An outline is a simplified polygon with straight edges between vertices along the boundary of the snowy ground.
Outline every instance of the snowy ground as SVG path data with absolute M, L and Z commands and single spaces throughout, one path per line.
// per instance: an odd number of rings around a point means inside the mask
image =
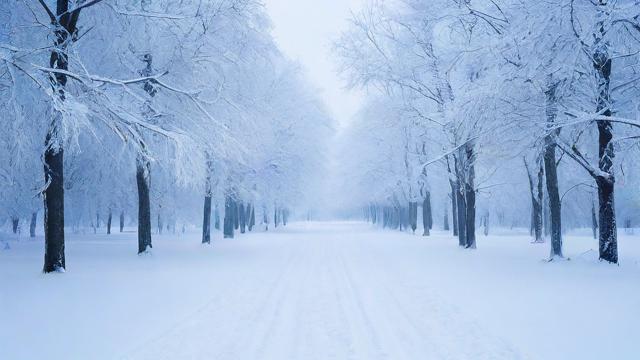
M 567 237 L 566 252 L 573 260 L 556 263 L 543 263 L 549 245 L 530 245 L 528 235 L 500 234 L 479 238 L 477 251 L 460 250 L 452 238 L 438 233 L 430 238 L 374 229 L 363 223 L 300 223 L 281 231 L 248 235 L 232 240 L 217 240 L 212 247 L 198 245 L 198 235 L 156 237 L 152 256 L 136 257 L 135 234 L 70 236 L 67 247 L 67 274 L 45 275 L 39 273 L 42 257 L 42 240 L 11 242 L 11 250 L 0 251 L 0 359 L 153 359 L 252 359 L 392 359 L 638 359 L 640 343 L 640 237 L 621 237 L 621 267 L 602 264 L 595 260 L 597 244 L 586 236 Z

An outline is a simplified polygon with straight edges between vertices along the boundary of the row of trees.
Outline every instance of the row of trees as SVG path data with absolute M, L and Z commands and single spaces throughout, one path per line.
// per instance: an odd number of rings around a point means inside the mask
M 63 271 L 66 266 L 64 247 L 65 229 L 90 225 L 97 229 L 105 218 L 109 233 L 114 216 L 118 217 L 121 231 L 127 220 L 138 225 L 138 253 L 147 252 L 152 245 L 152 222 L 159 231 L 203 219 L 203 242 L 210 243 L 212 208 L 216 220 L 225 209 L 224 219 L 235 225 L 224 236 L 232 237 L 236 222 L 253 229 L 257 208 L 265 214 L 276 212 L 275 224 L 285 221 L 291 207 L 312 201 L 314 195 L 305 191 L 314 182 L 323 166 L 326 140 L 332 133 L 332 121 L 298 66 L 281 55 L 269 32 L 269 19 L 260 3 L 252 0 L 54 0 L 23 1 L 11 0 L 0 3 L 0 100 L 2 131 L 0 138 L 0 219 L 19 223 L 21 218 L 36 222 L 39 213 L 43 214 L 45 245 L 44 272 Z
M 600 259 L 618 263 L 615 190 L 618 171 L 624 178 L 626 196 L 620 208 L 628 214 L 633 212 L 636 191 L 632 190 L 638 165 L 631 159 L 637 152 L 640 109 L 639 96 L 640 64 L 640 4 L 637 0 L 597 1 L 554 0 L 545 2 L 510 0 L 400 0 L 380 2 L 374 0 L 352 18 L 352 25 L 335 45 L 343 72 L 354 87 L 366 87 L 370 99 L 344 137 L 357 154 L 345 162 L 345 175 L 351 174 L 352 183 L 346 185 L 355 200 L 365 208 L 394 209 L 389 216 L 402 216 L 415 228 L 416 203 L 423 203 L 425 217 L 430 219 L 432 192 L 439 190 L 439 203 L 449 202 L 453 216 L 453 230 L 463 247 L 476 248 L 476 222 L 489 226 L 489 213 L 498 213 L 493 218 L 503 224 L 505 210 L 520 218 L 530 219 L 535 241 L 542 241 L 545 218 L 550 230 L 551 259 L 562 257 L 563 213 L 574 222 L 577 214 L 563 212 L 562 205 L 588 203 L 588 218 L 598 230 Z M 531 205 L 525 210 L 516 199 L 523 199 Z M 597 194 L 597 205 L 591 206 L 593 193 Z M 528 186 L 530 197 L 520 196 Z

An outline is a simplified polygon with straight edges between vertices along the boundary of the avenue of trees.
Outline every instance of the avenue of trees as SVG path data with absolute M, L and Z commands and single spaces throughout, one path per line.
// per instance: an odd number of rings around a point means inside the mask
M 352 86 L 365 89 L 369 99 L 352 126 L 342 136 L 342 142 L 352 155 L 342 163 L 346 201 L 360 205 L 367 219 L 386 227 L 416 230 L 420 216 L 425 236 L 434 224 L 454 232 L 463 248 L 476 248 L 476 232 L 488 233 L 490 224 L 505 226 L 529 226 L 535 242 L 550 238 L 551 259 L 562 258 L 562 236 L 567 227 L 591 227 L 599 242 L 600 260 L 618 263 L 617 232 L 620 218 L 630 228 L 637 219 L 638 139 L 640 135 L 640 4 L 638 0 L 564 0 L 536 1 L 504 0 L 394 0 L 368 2 L 364 10 L 353 15 L 350 27 L 335 44 L 342 72 Z
M 10 223 L 13 231 L 35 235 L 37 228 L 44 226 L 45 250 L 43 272 L 65 271 L 65 232 L 91 227 L 97 232 L 122 232 L 126 226 L 137 225 L 138 253 L 146 253 L 152 246 L 152 233 L 181 231 L 185 224 L 202 223 L 202 243 L 211 243 L 212 228 L 222 229 L 226 238 L 237 233 L 286 224 L 292 209 L 315 196 L 307 191 L 323 170 L 326 141 L 333 132 L 332 120 L 298 66 L 282 56 L 270 34 L 270 21 L 262 4 L 253 0 L 8 0 L 0 2 L 0 223 Z

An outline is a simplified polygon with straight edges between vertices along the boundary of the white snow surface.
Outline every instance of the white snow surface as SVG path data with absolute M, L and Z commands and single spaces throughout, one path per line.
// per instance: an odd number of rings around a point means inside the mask
M 620 241 L 621 266 L 598 263 L 596 241 L 580 234 L 566 237 L 565 254 L 573 259 L 547 264 L 548 244 L 531 244 L 529 235 L 505 231 L 486 237 L 479 235 L 477 251 L 459 249 L 453 237 L 437 230 L 432 238 L 376 229 L 367 224 L 343 222 L 294 223 L 287 228 L 250 234 L 222 241 L 218 232 L 212 246 L 199 245 L 199 233 L 156 236 L 151 256 L 136 256 L 136 233 L 105 235 L 67 235 L 67 274 L 41 275 L 43 239 L 12 241 L 10 250 L 0 250 L 0 359 L 151 359 L 234 359 L 471 359 L 637 359 L 640 352 L 640 237 L 622 235 Z

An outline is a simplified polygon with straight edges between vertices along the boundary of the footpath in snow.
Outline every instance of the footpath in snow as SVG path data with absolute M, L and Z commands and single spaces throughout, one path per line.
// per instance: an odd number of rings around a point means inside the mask
M 152 255 L 136 257 L 136 234 L 68 236 L 66 274 L 41 275 L 42 239 L 12 242 L 10 250 L 0 251 L 0 359 L 14 360 L 49 359 L 127 359 L 172 360 L 187 359 L 246 360 L 320 359 L 405 360 L 420 359 L 543 359 L 638 359 L 640 318 L 640 238 L 622 236 L 620 244 L 621 266 L 597 263 L 596 242 L 586 237 L 568 237 L 565 252 L 573 260 L 546 264 L 548 245 L 533 245 L 526 234 L 479 236 L 477 251 L 460 250 L 451 236 L 438 232 L 430 238 L 376 229 L 362 223 L 299 223 L 274 232 L 249 234 L 232 240 L 217 239 L 212 246 L 200 246 L 198 234 L 157 236 Z

